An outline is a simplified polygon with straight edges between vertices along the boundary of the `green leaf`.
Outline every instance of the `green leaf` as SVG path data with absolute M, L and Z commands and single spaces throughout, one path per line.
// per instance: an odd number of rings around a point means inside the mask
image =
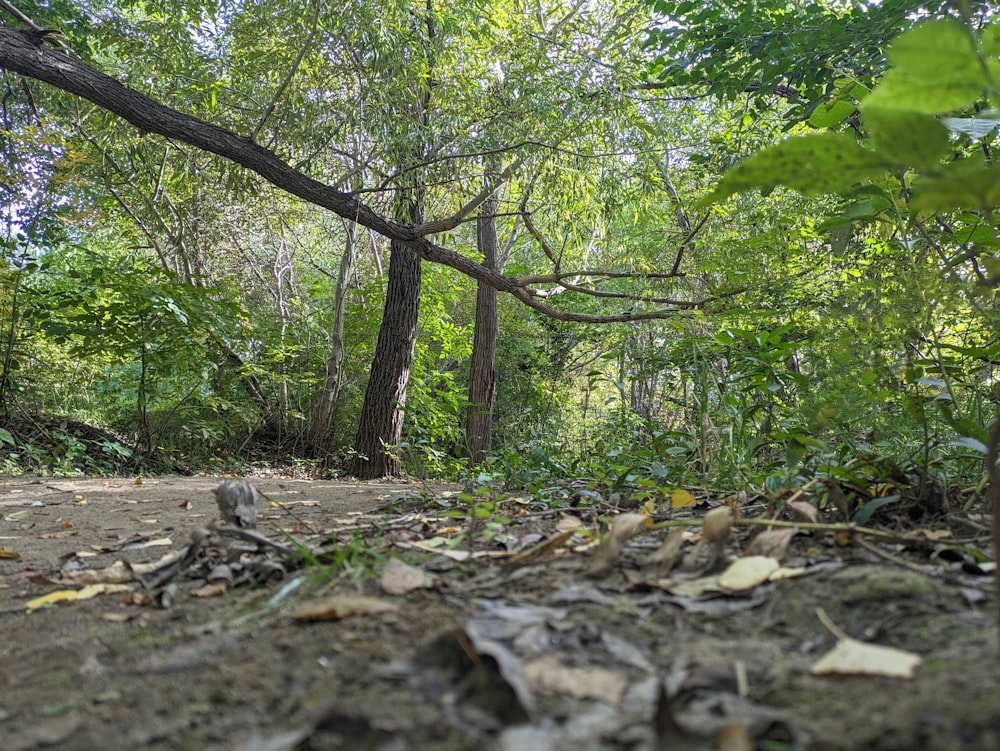
M 923 168 L 933 167 L 950 151 L 948 129 L 930 115 L 876 107 L 869 107 L 864 110 L 864 123 L 873 140 L 876 152 L 899 166 Z
M 949 164 L 942 168 L 935 174 L 922 177 L 914 182 L 911 208 L 915 211 L 937 211 L 962 208 L 979 208 L 990 210 L 1000 203 L 1000 167 L 987 167 L 981 157 L 974 157 Z
M 756 187 L 767 189 L 783 185 L 806 194 L 814 194 L 839 190 L 894 165 L 883 156 L 859 146 L 853 136 L 835 133 L 823 133 L 791 138 L 755 154 L 724 176 L 713 193 L 701 201 L 702 205 L 711 204 L 737 193 Z
M 880 84 L 861 104 L 862 111 L 875 108 L 892 108 L 929 114 L 937 114 L 961 109 L 974 103 L 983 93 L 988 85 L 974 41 L 967 28 L 955 19 L 924 20 L 897 38 L 890 47 L 889 58 L 895 67 L 888 72 Z
M 842 100 L 837 100 L 827 104 L 823 104 L 816 108 L 808 120 L 809 125 L 815 128 L 820 129 L 829 128 L 842 122 L 852 115 L 857 108 L 855 104 Z
M 912 28 L 898 37 L 891 43 L 888 54 L 889 60 L 898 70 L 917 77 L 932 78 L 946 76 L 955 71 L 967 68 L 978 68 L 979 58 L 970 32 L 964 24 L 953 17 L 933 20 L 925 20 L 918 23 Z
M 15 440 L 12 434 L 7 430 L 3 428 L 0 428 L 0 445 L 5 444 L 11 445 L 11 446 L 15 445 Z

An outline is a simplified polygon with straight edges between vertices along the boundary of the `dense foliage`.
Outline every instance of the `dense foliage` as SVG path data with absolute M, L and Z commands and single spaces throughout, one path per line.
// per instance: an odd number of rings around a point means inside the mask
M 4 26 L 59 28 L 58 40 L 88 63 L 173 108 L 246 135 L 302 171 L 390 213 L 398 196 L 419 189 L 425 218 L 459 217 L 435 234 L 436 242 L 477 261 L 475 213 L 492 190 L 497 198 L 498 268 L 570 314 L 607 321 L 595 326 L 557 320 L 500 296 L 493 448 L 485 465 L 469 466 L 463 431 L 476 305 L 476 283 L 446 267 L 425 267 L 401 443 L 386 448 L 420 476 L 470 476 L 485 485 L 515 483 L 558 502 L 598 493 L 633 500 L 686 488 L 773 490 L 819 477 L 836 480 L 856 496 L 861 515 L 890 502 L 925 508 L 982 488 L 982 457 L 997 395 L 996 170 L 998 35 L 985 6 L 907 3 L 714 3 L 518 4 L 302 3 L 79 2 L 17 5 L 27 19 L 2 14 Z M 385 301 L 389 242 L 341 217 L 306 206 L 218 157 L 158 136 L 144 136 L 98 107 L 6 71 L 0 116 L 0 189 L 4 208 L 0 406 L 9 421 L 0 431 L 3 471 L 118 471 L 154 460 L 192 468 L 287 462 L 336 470 L 348 465 Z M 108 427 L 106 466 L 75 460 L 86 452 L 41 450 L 23 418 L 43 413 Z

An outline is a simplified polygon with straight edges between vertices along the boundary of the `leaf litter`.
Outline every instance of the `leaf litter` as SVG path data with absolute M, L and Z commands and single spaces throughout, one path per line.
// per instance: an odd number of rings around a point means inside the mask
M 851 748 L 854 742 L 877 748 L 878 731 L 840 741 L 843 720 L 833 709 L 841 688 L 830 679 L 862 681 L 914 680 L 920 660 L 947 659 L 957 641 L 910 637 L 922 651 L 869 643 L 872 636 L 897 637 L 908 620 L 944 608 L 966 621 L 989 609 L 988 574 L 971 573 L 930 558 L 937 542 L 922 534 L 926 547 L 891 529 L 871 539 L 904 548 L 927 582 L 902 584 L 864 549 L 849 542 L 869 533 L 803 510 L 800 499 L 783 504 L 792 521 L 758 517 L 742 503 L 705 510 L 676 492 L 663 513 L 647 504 L 640 514 L 599 503 L 573 509 L 547 509 L 522 499 L 497 504 L 506 520 L 484 532 L 456 498 L 395 502 L 381 511 L 340 518 L 305 518 L 260 493 L 251 521 L 246 506 L 218 504 L 219 518 L 202 520 L 182 546 L 160 559 L 88 568 L 84 556 L 71 556 L 44 581 L 61 589 L 28 601 L 34 619 L 46 617 L 45 608 L 79 608 L 80 592 L 121 597 L 119 614 L 103 613 L 106 623 L 148 624 L 151 614 L 192 607 L 188 603 L 253 585 L 268 592 L 263 607 L 229 620 L 153 660 L 135 661 L 137 671 L 160 675 L 239 648 L 241 628 L 265 629 L 277 641 L 295 640 L 347 618 L 359 648 L 374 659 L 352 688 L 331 701 L 305 701 L 308 710 L 243 726 L 238 748 L 307 748 L 346 738 L 355 743 L 401 743 L 400 748 L 424 748 L 420 739 L 451 737 L 462 747 L 531 748 L 720 748 Z M 827 623 L 839 643 L 819 660 L 815 654 L 830 636 L 795 615 L 815 606 L 813 592 L 864 642 Z M 996 730 L 997 709 L 951 720 L 948 731 L 985 739 Z M 900 596 L 864 595 L 863 577 L 845 589 L 836 572 L 868 568 L 881 587 L 900 586 Z M 886 698 L 918 725 L 922 710 L 910 708 L 911 696 L 882 689 Z M 779 643 L 747 635 L 782 623 L 795 624 Z M 434 715 L 434 722 L 391 720 L 405 707 Z M 977 607 L 947 590 L 957 585 L 986 595 Z M 400 704 L 387 704 L 377 685 L 401 686 Z M 302 582 L 327 576 L 336 592 L 316 597 L 317 585 Z M 818 696 L 815 708 L 803 713 L 802 685 Z M 365 581 L 345 586 L 345 575 L 359 564 Z M 926 741 L 927 728 L 916 727 L 927 748 L 950 748 L 945 741 Z M 437 601 L 453 615 L 427 619 Z M 137 553 L 150 546 L 121 545 L 118 551 Z M 382 559 L 358 564 L 366 550 Z M 337 657 L 319 656 L 321 670 Z M 442 505 L 460 514 L 439 516 Z M 147 541 L 181 538 L 152 534 Z M 764 530 L 747 540 L 755 524 Z M 849 591 L 853 602 L 837 603 Z

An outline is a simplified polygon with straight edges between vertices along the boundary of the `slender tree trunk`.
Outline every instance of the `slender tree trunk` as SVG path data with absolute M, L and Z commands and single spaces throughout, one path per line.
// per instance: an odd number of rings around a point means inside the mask
M 343 364 L 345 357 L 344 332 L 344 314 L 348 284 L 355 265 L 357 225 L 346 221 L 345 226 L 347 234 L 344 251 L 339 265 L 334 302 L 334 318 L 331 336 L 330 353 L 326 362 L 326 372 L 323 386 L 309 432 L 309 443 L 315 449 L 322 449 L 327 441 L 329 431 L 343 378 Z
M 421 259 L 414 251 L 394 241 L 391 246 L 385 306 L 355 441 L 355 456 L 350 468 L 351 473 L 361 479 L 400 475 L 403 471 L 394 447 L 401 441 L 408 380 L 414 354 L 421 288 Z M 407 209 L 409 222 L 417 223 L 421 221 L 422 198 L 418 190 L 417 195 L 411 195 Z
M 482 463 L 492 447 L 492 414 L 495 389 L 495 359 L 498 330 L 497 289 L 479 282 L 477 287 L 476 312 L 473 346 L 471 357 L 468 396 L 469 406 L 466 411 L 466 421 L 465 425 L 467 456 L 474 463 Z M 498 203 L 495 193 L 485 201 L 477 220 L 477 243 L 485 267 L 496 270 L 497 265 L 497 252 L 496 213 Z

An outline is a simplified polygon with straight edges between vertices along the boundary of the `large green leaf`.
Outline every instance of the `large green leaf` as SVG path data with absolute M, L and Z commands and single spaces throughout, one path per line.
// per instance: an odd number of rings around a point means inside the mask
M 949 137 L 947 128 L 930 115 L 876 107 L 869 107 L 864 110 L 864 124 L 873 140 L 876 152 L 899 166 L 923 168 L 934 167 L 949 151 Z
M 843 189 L 863 179 L 879 173 L 894 165 L 886 157 L 861 147 L 852 136 L 838 133 L 822 133 L 791 138 L 752 156 L 724 176 L 714 192 L 701 202 L 708 205 L 736 193 L 757 187 L 767 189 L 782 185 L 806 194 L 816 194 Z
M 990 210 L 1000 204 L 1000 167 L 987 167 L 981 158 L 970 158 L 952 163 L 933 174 L 925 176 L 914 182 L 911 206 L 914 211 L 938 211 L 959 208 L 979 208 Z
M 862 110 L 892 108 L 931 114 L 938 114 L 962 109 L 974 103 L 985 91 L 988 83 L 974 41 L 967 28 L 956 19 L 924 20 L 896 39 L 891 46 L 889 58 L 894 65 L 876 89 L 861 103 Z

